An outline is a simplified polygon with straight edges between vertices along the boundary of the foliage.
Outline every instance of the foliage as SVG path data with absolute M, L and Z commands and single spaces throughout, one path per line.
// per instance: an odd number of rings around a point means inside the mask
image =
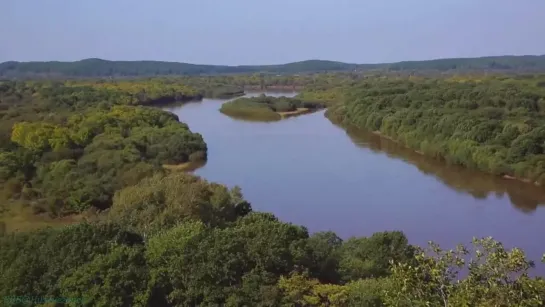
M 84 304 L 88 306 L 147 306 L 150 299 L 146 295 L 146 287 L 149 275 L 142 247 L 135 247 L 119 246 L 112 249 L 109 253 L 95 256 L 90 262 L 84 264 L 61 278 L 60 283 L 61 293 L 63 297 L 84 298 Z
M 480 80 L 438 79 L 369 79 L 350 87 L 345 94 L 342 102 L 331 107 L 326 114 L 329 118 L 344 125 L 352 125 L 381 133 L 425 154 L 443 159 L 452 164 L 457 164 L 496 174 L 513 176 L 533 182 L 543 183 L 545 179 L 544 156 L 544 126 L 545 89 L 536 85 L 543 77 L 530 77 L 525 79 L 492 77 Z
M 312 60 L 278 65 L 244 66 L 199 65 L 193 64 L 172 62 L 150 61 L 110 61 L 92 58 L 74 62 L 8 62 L 0 63 L 0 76 L 29 77 L 47 77 L 56 75 L 66 77 L 76 77 L 135 76 L 184 75 L 218 74 L 263 72 L 274 73 L 290 73 L 350 70 L 356 65 L 339 62 Z
M 347 306 L 354 307 L 366 306 L 373 307 L 378 307 L 385 306 L 385 298 L 388 292 L 391 291 L 392 277 L 385 277 L 383 278 L 376 278 L 360 279 L 346 284 L 348 296 Z
M 282 120 L 282 113 L 299 111 L 304 110 L 316 110 L 324 107 L 319 103 L 306 102 L 296 98 L 280 97 L 271 97 L 263 94 L 257 97 L 245 98 L 241 98 L 231 101 L 225 103 L 221 106 L 220 111 L 225 114 L 230 116 L 267 121 Z
M 251 209 L 250 204 L 243 200 L 239 190 L 235 188 L 230 190 L 222 185 L 211 183 L 192 175 L 181 172 L 175 172 L 166 176 L 161 174 L 146 178 L 136 185 L 128 187 L 116 193 L 108 216 L 113 220 L 135 229 L 144 234 L 148 234 L 167 229 L 187 220 L 201 221 L 208 225 L 220 225 L 234 221 L 238 217 L 247 214 Z
M 196 91 L 180 84 L 170 84 L 152 80 L 148 82 L 140 81 L 112 82 L 68 82 L 64 83 L 42 82 L 11 82 L 1 83 L 0 104 L 8 107 L 0 115 L 0 183 L 3 187 L 2 199 L 31 201 L 39 211 L 47 211 L 54 216 L 83 211 L 93 207 L 102 209 L 109 208 L 114 192 L 162 169 L 162 164 L 176 164 L 205 159 L 207 148 L 201 136 L 190 131 L 187 125 L 179 122 L 177 116 L 157 109 L 130 105 L 182 99 L 196 95 Z
M 460 247 L 455 251 L 445 251 L 433 244 L 430 252 L 409 245 L 401 232 L 377 233 L 367 238 L 352 238 L 344 242 L 332 232 L 317 233 L 310 237 L 306 228 L 279 221 L 273 214 L 252 212 L 237 188 L 230 190 L 223 186 L 208 182 L 189 174 L 174 173 L 147 178 L 134 187 L 127 187 L 117 195 L 108 223 L 85 223 L 58 229 L 45 229 L 27 233 L 6 234 L 0 237 L 0 295 L 59 297 L 83 297 L 86 306 L 400 306 L 540 306 L 545 303 L 544 279 L 530 277 L 529 270 L 533 265 L 520 249 L 506 250 L 498 243 L 489 238 L 475 241 L 476 249 L 471 260 L 467 249 Z
M 416 265 L 402 264 L 395 264 L 392 271 L 392 288 L 387 291 L 384 299 L 387 305 L 396 306 L 466 306 L 470 305 L 483 306 L 542 306 L 545 302 L 545 279 L 529 277 L 529 268 L 533 267 L 533 263 L 527 260 L 522 250 L 518 249 L 506 250 L 500 243 L 489 238 L 473 239 L 474 251 L 470 252 L 463 246 L 459 246 L 454 250 L 445 251 L 435 244 L 430 243 L 430 251 L 421 250 L 415 255 Z M 466 269 L 468 275 L 460 280 L 461 269 Z
M 199 100 L 202 96 L 198 90 L 184 83 L 176 82 L 176 80 L 161 78 L 152 78 L 150 79 L 129 80 L 117 81 L 110 81 L 102 80 L 81 82 L 83 81 L 71 82 L 67 82 L 67 86 L 88 87 L 100 92 L 106 92 L 120 97 L 116 101 L 128 104 L 138 105 L 161 104 L 178 101 Z
M 338 306 L 345 306 L 348 298 L 347 290 L 346 286 L 327 284 L 320 284 L 318 280 L 314 279 L 308 279 L 307 274 L 294 273 L 289 278 L 281 277 L 278 283 L 280 288 L 284 294 L 284 300 L 286 304 L 291 304 L 295 303 L 299 306 L 329 306 L 333 307 Z
M 311 267 L 311 274 L 321 282 L 326 283 L 339 283 L 341 279 L 339 272 L 339 264 L 341 256 L 340 250 L 343 245 L 343 240 L 337 236 L 334 232 L 329 231 L 327 232 L 318 232 L 313 234 L 307 241 L 307 245 L 312 252 L 312 258 L 314 262 Z
M 0 76 L 15 77 L 42 77 L 53 76 L 74 77 L 133 76 L 186 75 L 251 73 L 260 72 L 286 74 L 333 71 L 451 71 L 496 70 L 500 71 L 517 70 L 541 70 L 545 67 L 543 56 L 495 56 L 491 57 L 442 59 L 423 61 L 407 61 L 395 63 L 369 64 L 354 64 L 331 61 L 315 60 L 310 60 L 279 65 L 256 65 L 236 66 L 202 65 L 172 62 L 152 61 L 110 61 L 93 58 L 72 62 L 17 62 L 13 61 L 0 63 Z
M 280 222 L 268 215 L 250 214 L 228 228 L 205 229 L 201 224 L 183 224 L 150 239 L 149 258 L 153 276 L 157 276 L 156 282 L 164 289 L 169 302 L 176 305 L 214 305 L 228 302 L 232 305 L 255 305 L 268 298 L 276 301 L 274 288 L 279 275 L 290 273 L 298 263 L 304 263 L 304 241 L 308 236 L 307 232 L 302 228 Z
M 476 240 L 473 251 L 461 246 L 454 250 L 443 250 L 433 243 L 428 251 L 411 245 L 400 231 L 383 232 L 344 241 L 331 231 L 309 235 L 307 228 L 279 221 L 273 214 L 254 212 L 237 186 L 231 189 L 186 173 L 166 173 L 161 165 L 185 162 L 197 157 L 206 158 L 206 144 L 173 114 L 136 105 L 190 99 L 219 84 L 241 88 L 248 85 L 306 85 L 302 98 L 272 98 L 264 96 L 237 102 L 245 107 L 264 108 L 275 114 L 305 107 L 305 101 L 322 101 L 311 106 L 331 105 L 328 116 L 332 119 L 378 131 L 426 153 L 456 163 L 504 174 L 541 174 L 544 138 L 542 124 L 543 87 L 541 77 L 509 78 L 489 77 L 478 79 L 360 78 L 353 74 L 323 76 L 237 76 L 199 77 L 189 86 L 181 79 L 136 80 L 117 82 L 94 81 L 46 82 L 0 82 L 0 181 L 4 198 L 29 202 L 57 214 L 82 211 L 90 207 L 108 209 L 103 222 L 78 224 L 58 229 L 43 229 L 26 233 L 6 233 L 0 224 L 0 296 L 83 297 L 86 306 L 541 306 L 545 304 L 545 280 L 530 275 L 533 265 L 520 249 L 508 250 L 490 238 Z
M 406 263 L 413 255 L 413 247 L 409 245 L 406 236 L 401 232 L 395 231 L 393 232 L 382 232 L 373 234 L 372 237 L 352 238 L 344 242 L 340 250 L 340 261 L 338 270 L 343 281 L 347 282 L 357 280 L 363 278 L 387 276 L 390 272 L 390 262 L 400 263 Z
M 8 234 L 0 237 L 0 294 L 3 298 L 9 295 L 22 296 L 35 293 L 45 296 L 60 297 L 63 278 L 69 273 L 82 268 L 81 266 L 92 261 L 96 257 L 107 254 L 118 247 L 124 246 L 128 248 L 142 244 L 142 238 L 136 234 L 125 231 L 121 227 L 111 224 L 88 224 L 84 223 L 60 229 L 46 229 L 28 233 Z

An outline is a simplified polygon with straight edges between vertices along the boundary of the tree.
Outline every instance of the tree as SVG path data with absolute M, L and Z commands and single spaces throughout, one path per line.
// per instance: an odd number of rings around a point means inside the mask
M 329 231 L 327 232 L 321 232 L 315 233 L 307 240 L 307 244 L 311 251 L 312 251 L 314 264 L 311 273 L 313 277 L 318 278 L 321 282 L 328 283 L 336 283 L 340 282 L 340 277 L 338 272 L 340 257 L 340 249 L 343 243 L 342 239 L 338 237 L 335 233 Z
M 340 251 L 341 254 L 340 259 L 339 270 L 342 280 L 346 282 L 362 278 L 377 277 L 385 276 L 390 274 L 391 261 L 398 263 L 404 263 L 410 260 L 413 255 L 413 247 L 409 245 L 406 237 L 402 232 L 396 231 L 391 232 L 381 232 L 373 234 L 371 237 L 352 238 L 344 242 Z
M 347 301 L 347 306 L 354 307 L 366 306 L 373 307 L 380 307 L 385 306 L 384 298 L 387 291 L 391 288 L 392 278 L 390 277 L 384 277 L 382 278 L 376 278 L 360 279 L 346 284 L 348 298 Z
M 132 247 L 124 246 L 118 246 L 106 254 L 96 256 L 91 261 L 64 275 L 60 281 L 61 294 L 63 297 L 76 298 L 83 298 L 84 306 L 148 306 L 152 303 L 151 298 L 147 296 L 146 288 L 149 276 L 144 253 L 144 248 L 141 246 Z M 68 304 L 76 306 L 81 304 Z
M 236 204 L 240 201 L 240 196 L 230 191 L 224 186 L 208 182 L 196 176 L 180 172 L 174 172 L 167 175 L 159 174 L 143 180 L 135 186 L 128 187 L 118 192 L 114 198 L 114 203 L 109 213 L 109 218 L 136 229 L 145 235 L 149 235 L 160 230 L 164 230 L 186 221 L 201 221 L 209 225 L 221 225 L 235 220 L 240 214 L 245 215 L 246 211 L 240 211 Z
M 128 232 L 114 224 L 91 224 L 83 223 L 77 225 L 65 227 L 60 229 L 44 229 L 26 233 L 10 234 L 0 237 L 0 295 L 4 297 L 10 295 L 21 296 L 31 294 L 38 296 L 59 297 L 62 287 L 60 282 L 66 274 L 71 273 L 100 255 L 104 255 L 109 253 L 119 245 L 132 246 L 143 244 L 142 238 L 134 233 Z
M 253 306 L 264 302 L 273 306 L 278 299 L 278 292 L 275 288 L 279 277 L 309 263 L 303 241 L 309 236 L 305 229 L 282 222 L 268 215 L 252 213 L 240 219 L 230 227 L 208 229 L 198 223 L 187 223 L 173 228 L 150 239 L 150 246 L 147 254 L 152 270 L 152 280 L 160 284 L 169 303 L 176 305 L 220 305 L 228 302 L 233 305 L 241 304 Z
M 323 306 L 338 307 L 345 306 L 348 299 L 348 294 L 346 286 L 342 286 L 330 284 L 320 284 L 318 280 L 314 279 L 310 279 L 306 273 L 294 273 L 287 278 L 283 276 L 279 279 L 278 284 L 284 295 L 284 300 L 286 304 L 294 304 L 297 306 Z
M 394 306 L 466 306 L 470 305 L 485 306 L 542 306 L 545 302 L 545 281 L 540 278 L 533 279 L 528 276 L 528 269 L 533 267 L 533 263 L 527 260 L 523 252 L 519 249 L 505 250 L 503 246 L 491 238 L 473 239 L 474 248 L 473 252 L 460 245 L 454 250 L 445 251 L 435 244 L 430 243 L 430 250 L 418 250 L 415 256 L 416 264 L 402 263 L 393 264 L 392 273 L 392 288 L 387 291 L 384 299 L 387 305 Z M 461 273 L 463 269 L 468 270 L 468 276 L 460 280 Z M 468 262 L 468 256 L 472 256 Z
M 38 123 L 21 122 L 14 125 L 11 140 L 16 143 L 25 148 L 39 152 L 47 150 L 50 146 L 50 139 L 52 139 L 55 132 L 55 126 L 51 124 L 38 122 Z

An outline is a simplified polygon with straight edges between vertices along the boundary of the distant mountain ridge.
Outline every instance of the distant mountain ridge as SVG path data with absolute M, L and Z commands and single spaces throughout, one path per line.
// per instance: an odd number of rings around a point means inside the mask
M 0 76 L 7 78 L 28 77 L 93 77 L 126 76 L 191 75 L 253 73 L 267 73 L 286 74 L 320 72 L 349 71 L 369 71 L 373 70 L 384 71 L 461 71 L 468 70 L 519 71 L 545 72 L 545 55 L 526 55 L 522 56 L 495 56 L 472 58 L 451 58 L 420 61 L 405 61 L 393 63 L 369 64 L 356 64 L 333 61 L 319 60 L 309 60 L 277 65 L 245 65 L 235 66 L 194 64 L 178 62 L 154 61 L 112 61 L 96 58 L 92 58 L 71 62 L 50 61 L 34 62 L 21 62 L 11 61 L 0 63 Z

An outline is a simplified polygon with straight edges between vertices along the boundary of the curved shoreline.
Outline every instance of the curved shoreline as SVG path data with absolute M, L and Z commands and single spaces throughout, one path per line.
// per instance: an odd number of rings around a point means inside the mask
M 201 160 L 197 161 L 191 162 L 186 162 L 178 164 L 163 164 L 162 167 L 167 170 L 172 171 L 176 171 L 191 172 L 196 170 L 202 167 L 206 164 L 207 160 Z
M 446 163 L 442 156 L 440 160 L 431 156 L 427 155 L 423 152 L 410 147 L 403 143 L 389 136 L 384 134 L 379 131 L 375 131 L 365 130 L 376 135 L 394 142 L 406 148 L 411 150 L 416 153 L 431 159 L 442 161 L 444 163 Z M 541 187 L 542 186 L 539 182 L 535 181 L 525 178 L 519 178 L 515 176 L 504 174 L 497 175 L 487 172 L 480 170 L 475 170 L 484 174 L 488 174 L 500 178 L 508 180 L 514 180 L 525 183 L 530 184 Z M 331 123 L 336 125 L 340 127 L 346 131 L 350 128 L 350 126 L 332 119 L 330 116 L 327 116 L 327 110 L 324 115 Z M 465 168 L 472 169 L 464 165 L 459 165 Z

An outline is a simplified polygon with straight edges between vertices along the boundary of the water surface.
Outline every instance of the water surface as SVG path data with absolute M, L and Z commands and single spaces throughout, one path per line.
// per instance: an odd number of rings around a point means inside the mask
M 225 100 L 206 99 L 202 101 L 164 108 L 174 113 L 194 131 L 202 134 L 208 146 L 208 163 L 195 172 L 204 178 L 230 186 L 239 185 L 255 210 L 272 212 L 282 220 L 306 226 L 311 232 L 327 230 L 335 231 L 340 237 L 363 236 L 386 230 L 402 230 L 413 244 L 425 245 L 430 239 L 446 247 L 453 247 L 458 243 L 470 244 L 472 237 L 492 236 L 509 247 L 517 246 L 525 249 L 531 259 L 539 260 L 545 249 L 541 236 L 545 231 L 545 209 L 539 205 L 545 204 L 545 189 L 522 183 L 451 166 L 420 155 L 393 142 L 369 133 L 352 129 L 346 131 L 334 125 L 324 116 L 323 111 L 270 123 L 247 122 L 230 118 L 217 111 Z M 295 95 L 269 91 L 268 95 Z

